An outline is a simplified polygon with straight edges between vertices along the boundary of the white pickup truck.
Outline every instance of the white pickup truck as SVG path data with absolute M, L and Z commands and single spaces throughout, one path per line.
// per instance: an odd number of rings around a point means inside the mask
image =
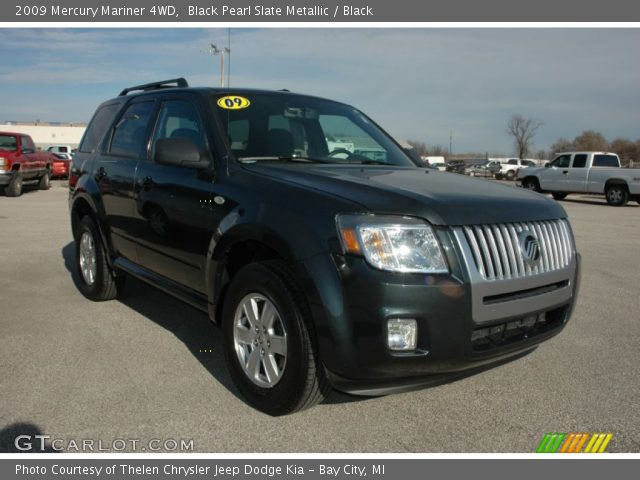
M 518 171 L 517 180 L 522 187 L 540 192 L 551 193 L 556 200 L 561 200 L 571 193 L 605 194 L 608 205 L 619 206 L 625 205 L 631 198 L 640 203 L 640 169 L 633 169 L 621 168 L 619 158 L 615 153 L 601 152 L 566 152 L 559 154 L 543 168 L 528 168 Z

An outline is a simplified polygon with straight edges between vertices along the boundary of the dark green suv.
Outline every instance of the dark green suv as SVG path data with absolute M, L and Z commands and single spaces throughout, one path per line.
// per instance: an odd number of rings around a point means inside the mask
M 556 202 L 533 192 L 417 167 L 395 141 L 363 113 L 350 105 L 290 92 L 235 89 L 189 88 L 184 78 L 129 88 L 97 109 L 71 166 L 69 203 L 82 294 L 95 301 L 115 298 L 130 274 L 202 310 L 223 329 L 227 363 L 235 384 L 251 405 L 272 415 L 286 414 L 320 402 L 331 387 L 355 394 L 374 395 L 416 388 L 522 355 L 564 328 L 576 299 L 579 259 L 564 209 Z

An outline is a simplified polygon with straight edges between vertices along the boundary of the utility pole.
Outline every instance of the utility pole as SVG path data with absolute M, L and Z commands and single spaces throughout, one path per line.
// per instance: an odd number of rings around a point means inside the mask
M 452 131 L 450 131 L 449 151 L 449 155 L 453 154 L 452 153 Z
M 210 48 L 206 52 L 214 56 L 219 55 L 221 59 L 220 68 L 220 87 L 224 87 L 224 79 L 225 57 L 225 53 L 230 54 L 231 51 L 229 47 L 219 48 L 215 44 L 210 44 Z

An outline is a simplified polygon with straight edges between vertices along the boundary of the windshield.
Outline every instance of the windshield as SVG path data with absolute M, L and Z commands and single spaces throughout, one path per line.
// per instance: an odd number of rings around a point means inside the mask
M 415 166 L 406 153 L 364 115 L 355 108 L 329 101 L 301 96 L 276 93 L 249 93 L 242 95 L 214 95 L 214 107 L 225 130 L 233 155 L 241 162 L 250 163 L 261 161 L 288 161 L 306 163 L 343 163 Z
M 0 150 L 15 151 L 17 150 L 17 140 L 15 136 L 9 135 L 0 135 Z

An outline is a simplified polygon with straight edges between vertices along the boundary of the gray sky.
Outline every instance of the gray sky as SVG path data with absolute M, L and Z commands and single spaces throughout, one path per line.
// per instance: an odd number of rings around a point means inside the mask
M 448 146 L 449 132 L 453 131 L 453 150 L 511 154 L 512 142 L 505 132 L 506 121 L 515 112 L 544 122 L 535 139 L 535 148 L 546 148 L 560 137 L 573 138 L 586 128 L 600 131 L 610 140 L 617 137 L 640 138 L 640 58 L 636 52 L 640 41 L 640 29 L 297 29 L 231 29 L 231 85 L 292 90 L 331 98 L 350 103 L 366 112 L 394 136 Z M 184 75 L 192 85 L 217 85 L 219 81 L 219 60 L 204 53 L 209 43 L 227 44 L 227 29 L 138 29 L 0 29 L 0 52 L 5 60 L 0 65 L 0 120 L 88 121 L 99 102 L 116 95 L 124 86 Z

